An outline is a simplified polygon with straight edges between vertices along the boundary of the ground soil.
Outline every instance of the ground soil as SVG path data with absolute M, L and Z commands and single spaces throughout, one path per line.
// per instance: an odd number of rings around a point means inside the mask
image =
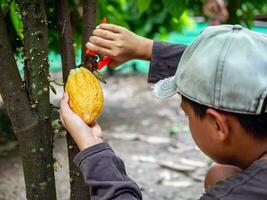
M 187 124 L 187 120 L 180 108 L 180 99 L 177 95 L 167 100 L 161 100 L 154 97 L 152 92 L 151 85 L 147 84 L 146 80 L 146 76 L 138 75 L 117 75 L 107 79 L 108 84 L 104 85 L 105 107 L 99 122 L 104 132 L 106 140 L 114 149 L 118 156 L 124 160 L 128 175 L 133 178 L 142 189 L 143 199 L 164 200 L 183 200 L 198 199 L 203 192 L 203 178 L 208 168 L 210 162 L 208 158 L 203 155 L 195 145 L 191 138 Z M 16 151 L 5 156 L 0 156 L 0 200 L 22 200 L 26 199 L 22 167 L 18 154 Z M 67 200 L 69 196 L 69 184 L 66 147 L 64 133 L 55 137 L 55 157 L 57 161 L 55 164 L 57 191 L 58 200 Z M 58 95 L 52 95 L 51 99 L 57 105 L 62 94 L 62 88 L 57 87 Z M 164 162 L 169 164 L 165 167 Z

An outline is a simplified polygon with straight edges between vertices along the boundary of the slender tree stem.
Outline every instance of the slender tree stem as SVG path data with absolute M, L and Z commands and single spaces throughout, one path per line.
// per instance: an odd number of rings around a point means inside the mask
M 96 26 L 97 14 L 97 5 L 98 1 L 96 0 L 84 0 L 83 3 L 83 16 L 82 35 L 82 61 L 84 61 L 85 55 L 86 46 L 84 45 L 89 41 L 89 37 L 93 34 L 92 33 Z
M 63 74 L 63 79 L 65 84 L 69 73 L 71 69 L 75 68 L 76 64 L 75 61 L 75 57 L 73 45 L 71 25 L 69 12 L 69 8 L 67 0 L 59 0 L 56 2 L 57 24 L 59 33 L 61 50 L 61 55 Z M 90 199 L 89 187 L 85 185 L 82 175 L 77 167 L 73 164 L 73 160 L 75 156 L 80 151 L 69 134 L 67 134 L 68 153 L 69 159 L 69 163 L 70 181 L 71 189 L 70 200 L 86 200 Z

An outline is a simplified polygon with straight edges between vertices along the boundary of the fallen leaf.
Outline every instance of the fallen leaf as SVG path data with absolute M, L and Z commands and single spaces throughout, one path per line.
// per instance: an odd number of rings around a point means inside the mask
M 187 159 L 186 158 L 182 158 L 181 160 L 180 158 L 180 162 L 183 164 L 192 166 L 197 167 L 206 167 L 207 165 L 207 163 L 199 161 Z
M 192 185 L 192 182 L 186 181 L 164 181 L 163 180 L 162 185 L 166 186 L 179 187 L 188 187 Z
M 132 156 L 132 159 L 136 161 L 147 163 L 157 163 L 157 162 L 156 158 L 155 158 L 151 156 L 145 156 L 139 155 L 136 155 Z
M 186 165 L 175 163 L 171 161 L 159 161 L 158 164 L 162 167 L 170 169 L 175 171 L 186 172 L 191 172 L 195 170 L 197 168 L 195 167 Z

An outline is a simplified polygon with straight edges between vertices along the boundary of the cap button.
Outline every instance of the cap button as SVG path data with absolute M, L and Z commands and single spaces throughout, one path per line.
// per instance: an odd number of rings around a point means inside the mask
M 233 28 L 233 30 L 242 30 L 244 28 L 242 26 L 237 24 L 238 25 L 234 25 Z

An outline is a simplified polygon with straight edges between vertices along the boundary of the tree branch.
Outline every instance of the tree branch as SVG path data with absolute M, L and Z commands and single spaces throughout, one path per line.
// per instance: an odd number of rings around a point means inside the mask
M 73 45 L 71 25 L 68 4 L 67 0 L 57 0 L 56 4 L 57 24 L 59 33 L 61 50 L 61 55 L 63 74 L 63 79 L 65 84 L 69 73 L 71 69 L 75 68 L 76 64 L 75 63 L 75 57 Z M 85 185 L 82 175 L 78 168 L 73 164 L 73 160 L 79 151 L 77 146 L 69 134 L 67 134 L 68 151 L 69 159 L 69 166 L 71 190 L 70 200 L 86 200 L 90 199 L 89 187 Z
M 86 47 L 85 45 L 92 33 L 96 26 L 97 14 L 97 5 L 98 1 L 96 0 L 84 0 L 83 3 L 83 15 L 82 34 L 82 61 L 84 61 L 85 57 L 85 53 Z

